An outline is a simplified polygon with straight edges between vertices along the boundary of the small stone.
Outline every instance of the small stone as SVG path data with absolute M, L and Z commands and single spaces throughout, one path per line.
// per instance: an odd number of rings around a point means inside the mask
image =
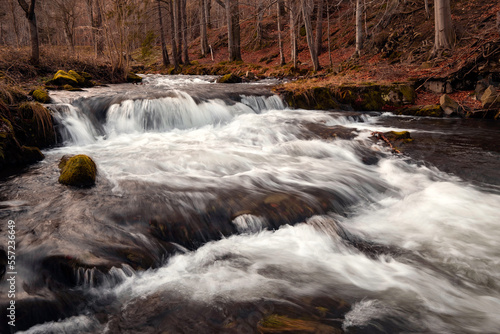
M 459 104 L 448 95 L 446 94 L 445 94 L 440 97 L 440 105 L 444 112 L 446 116 L 450 116 L 458 114 L 460 108 Z

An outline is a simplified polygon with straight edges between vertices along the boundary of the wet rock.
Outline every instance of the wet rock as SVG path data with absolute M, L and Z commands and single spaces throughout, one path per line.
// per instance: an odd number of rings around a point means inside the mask
M 218 83 L 240 83 L 242 82 L 242 78 L 232 73 L 230 74 L 225 75 L 217 80 Z
M 14 130 L 11 124 L 7 119 L 0 117 L 0 169 L 15 167 L 20 167 L 42 160 L 44 157 L 38 148 L 20 145 L 15 136 Z
M 491 85 L 484 91 L 482 95 L 480 100 L 481 100 L 483 108 L 487 109 L 500 108 L 500 97 L 495 87 Z
M 62 184 L 78 187 L 89 187 L 95 184 L 97 170 L 96 165 L 93 160 L 89 157 L 85 155 L 78 155 L 68 158 L 63 157 L 60 162 L 58 167 L 62 170 L 58 181 Z
M 483 119 L 493 119 L 495 120 L 500 119 L 500 110 L 498 109 L 483 109 L 481 110 L 472 110 L 467 112 L 466 114 L 466 118 Z
M 440 105 L 446 116 L 453 116 L 458 114 L 460 109 L 460 108 L 459 104 L 448 95 L 446 94 L 445 94 L 440 97 Z
M 142 78 L 136 74 L 132 72 L 129 72 L 127 75 L 126 81 L 130 83 L 137 83 L 142 82 Z

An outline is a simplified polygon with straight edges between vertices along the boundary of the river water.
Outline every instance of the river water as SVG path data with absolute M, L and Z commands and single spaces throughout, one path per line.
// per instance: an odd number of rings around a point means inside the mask
M 17 330 L 34 333 L 242 333 L 286 331 L 324 333 L 497 333 L 500 327 L 500 147 L 500 127 L 492 122 L 396 117 L 383 113 L 291 110 L 268 89 L 274 82 L 227 85 L 215 84 L 212 77 L 150 76 L 140 85 L 128 84 L 95 88 L 82 92 L 54 92 L 52 105 L 58 124 L 60 146 L 45 151 L 45 160 L 0 183 L 0 215 L 3 225 L 10 218 L 17 222 Z M 97 185 L 89 189 L 75 189 L 57 184 L 59 159 L 65 154 L 88 154 L 98 165 Z M 402 148 L 403 154 L 397 155 L 371 137 L 371 131 L 409 130 L 415 140 Z M 5 313 L 7 284 L 2 280 L 0 302 Z M 15 332 L 2 321 L 2 332 Z M 2 246 L 8 243 L 2 232 Z

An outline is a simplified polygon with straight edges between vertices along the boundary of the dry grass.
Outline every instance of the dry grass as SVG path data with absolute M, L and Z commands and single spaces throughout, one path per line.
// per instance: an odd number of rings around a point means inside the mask
M 50 141 L 54 136 L 54 129 L 51 115 L 49 110 L 39 103 L 35 102 L 28 102 L 20 105 L 19 107 L 24 117 L 28 116 L 31 120 L 36 125 L 38 136 L 41 139 L 46 142 L 50 142 Z

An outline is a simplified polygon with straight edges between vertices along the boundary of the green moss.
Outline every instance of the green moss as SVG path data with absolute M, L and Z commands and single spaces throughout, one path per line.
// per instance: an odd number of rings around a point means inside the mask
M 71 91 L 84 91 L 80 88 L 74 87 L 70 85 L 65 85 L 62 87 L 64 90 Z
M 48 82 L 48 83 L 57 85 L 58 86 L 70 85 L 73 86 L 78 86 L 78 80 L 74 77 L 68 73 L 62 70 L 60 70 L 54 75 L 53 79 Z
M 94 185 L 96 177 L 97 169 L 95 164 L 93 160 L 89 157 L 85 155 L 77 155 L 68 159 L 66 163 L 62 164 L 61 173 L 59 178 L 59 182 L 63 184 L 68 185 L 79 187 L 88 187 Z
M 85 78 L 78 73 L 73 70 L 69 70 L 71 71 L 68 71 L 68 74 L 73 77 L 77 80 L 79 86 L 82 86 L 84 84 L 85 80 Z
M 360 103 L 361 109 L 365 111 L 377 111 L 381 110 L 385 103 L 384 102 L 381 92 L 375 89 L 369 89 L 368 92 L 362 95 L 362 100 Z
M 38 89 L 34 90 L 32 95 L 37 102 L 44 103 L 50 103 L 51 101 L 51 99 L 47 91 L 41 89 Z

